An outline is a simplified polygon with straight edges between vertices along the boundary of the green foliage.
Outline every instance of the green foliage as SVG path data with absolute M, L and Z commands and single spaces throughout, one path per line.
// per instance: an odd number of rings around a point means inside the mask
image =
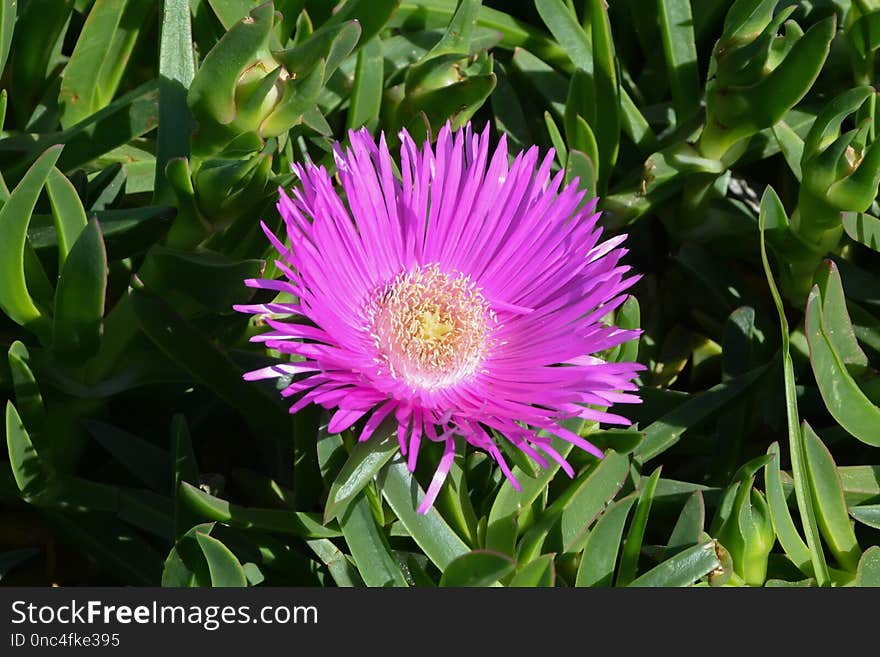
M 215 586 L 877 586 L 880 581 L 880 207 L 876 61 L 880 47 L 880 12 L 867 2 L 561 0 L 509 3 L 492 0 L 305 0 L 184 2 L 19 0 L 0 2 L 0 329 L 5 454 L 0 465 L 0 523 L 25 529 L 0 533 L 0 580 L 11 584 Z M 516 456 L 517 490 L 480 451 L 458 445 L 448 478 L 427 514 L 417 514 L 443 445 L 423 444 L 424 461 L 413 473 L 399 454 L 395 423 L 384 423 L 368 441 L 357 442 L 361 423 L 341 434 L 327 434 L 328 417 L 310 407 L 291 417 L 275 389 L 240 378 L 277 355 L 248 342 L 262 324 L 232 311 L 233 304 L 290 302 L 289 296 L 245 288 L 241 280 L 278 274 L 259 222 L 277 229 L 276 189 L 296 184 L 289 166 L 310 160 L 335 173 L 332 143 L 362 125 L 395 148 L 402 127 L 417 139 L 432 139 L 446 122 L 489 127 L 492 143 L 505 133 L 512 148 L 556 148 L 552 169 L 599 199 L 606 234 L 629 233 L 627 262 L 643 277 L 613 318 L 622 328 L 642 328 L 641 338 L 601 354 L 611 362 L 641 361 L 640 406 L 623 409 L 635 425 L 622 431 L 582 422 L 569 427 L 606 451 L 602 461 L 554 438 L 551 444 L 576 470 L 570 479 L 553 460 L 546 469 Z

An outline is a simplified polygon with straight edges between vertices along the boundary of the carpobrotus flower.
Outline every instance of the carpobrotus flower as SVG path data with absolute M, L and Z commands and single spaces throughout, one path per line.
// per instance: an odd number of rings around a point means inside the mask
M 604 362 L 594 354 L 637 337 L 639 331 L 623 330 L 602 321 L 625 300 L 624 291 L 636 280 L 620 262 L 624 235 L 601 243 L 594 200 L 581 206 L 584 195 L 573 183 L 562 188 L 563 172 L 551 176 L 552 152 L 539 163 L 536 147 L 509 160 L 505 138 L 490 152 L 488 129 L 476 136 L 470 126 L 453 133 L 448 125 L 440 131 L 434 150 L 428 142 L 420 148 L 402 131 L 399 179 L 383 135 L 377 146 L 367 131 L 350 132 L 350 147 L 334 149 L 344 202 L 323 166 L 293 166 L 300 183 L 289 197 L 282 189 L 278 206 L 286 226 L 290 249 L 262 225 L 281 258 L 276 261 L 286 280 L 248 279 L 250 287 L 290 293 L 298 302 L 235 306 L 240 312 L 293 316 L 288 322 L 266 317 L 273 330 L 253 339 L 298 359 L 246 373 L 247 380 L 296 375 L 281 395 L 298 396 L 291 413 L 313 402 L 333 411 L 328 430 L 333 434 L 347 429 L 366 416 L 359 438 L 367 441 L 387 416 L 395 417 L 400 448 L 413 471 L 422 439 L 444 442 L 446 450 L 418 511 L 425 512 L 433 502 L 454 458 L 456 434 L 492 455 L 513 485 L 520 488 L 500 451 L 498 441 L 507 440 L 545 468 L 551 457 L 571 476 L 574 470 L 551 445 L 552 434 L 602 458 L 600 450 L 561 424 L 571 417 L 627 426 L 627 419 L 604 410 L 613 403 L 640 401 L 632 392 L 639 364 Z

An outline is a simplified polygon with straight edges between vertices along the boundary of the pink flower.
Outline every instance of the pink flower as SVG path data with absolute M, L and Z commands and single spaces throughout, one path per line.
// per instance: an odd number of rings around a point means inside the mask
M 638 402 L 634 380 L 640 364 L 604 362 L 594 354 L 637 337 L 638 330 L 623 330 L 601 321 L 625 300 L 625 292 L 638 277 L 626 277 L 629 267 L 620 265 L 624 235 L 600 243 L 596 198 L 581 206 L 584 195 L 573 182 L 563 188 L 563 172 L 551 176 L 552 152 L 539 161 L 537 147 L 520 154 L 509 164 L 506 138 L 490 151 L 488 129 L 475 135 L 469 125 L 455 133 L 447 126 L 441 130 L 434 148 L 428 142 L 419 147 L 402 131 L 399 177 L 383 136 L 377 145 L 366 130 L 350 132 L 350 148 L 335 148 L 341 194 L 323 166 L 293 166 L 300 183 L 289 197 L 282 189 L 278 208 L 285 223 L 290 249 L 262 225 L 280 257 L 276 262 L 285 279 L 245 281 L 251 287 L 289 293 L 299 301 L 236 306 L 242 312 L 290 316 L 288 321 L 266 318 L 273 330 L 253 338 L 296 359 L 245 374 L 248 380 L 294 375 L 281 395 L 297 398 L 289 410 L 293 413 L 313 402 L 333 411 L 328 430 L 336 434 L 365 418 L 359 438 L 367 441 L 386 417 L 395 417 L 400 448 L 413 471 L 423 440 L 443 442 L 446 450 L 418 511 L 425 512 L 433 502 L 455 456 L 455 434 L 491 455 L 515 487 L 519 487 L 496 442 L 506 439 L 544 468 L 552 458 L 571 476 L 572 468 L 551 445 L 552 434 L 601 458 L 601 451 L 560 423 L 571 417 L 628 426 L 626 418 L 601 410 L 615 403 Z

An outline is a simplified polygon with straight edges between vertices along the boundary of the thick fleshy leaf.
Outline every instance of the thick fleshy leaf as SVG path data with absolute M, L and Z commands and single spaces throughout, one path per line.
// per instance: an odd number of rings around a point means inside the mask
M 780 327 L 787 430 L 797 502 L 802 525 L 804 529 L 813 573 L 820 585 L 826 585 L 829 580 L 828 570 L 821 544 L 815 514 L 813 497 L 810 489 L 803 435 L 800 431 L 794 370 L 790 349 L 790 336 L 788 323 L 780 294 L 776 285 L 766 251 L 765 230 L 769 218 L 778 224 L 788 222 L 774 189 L 768 186 L 761 200 L 759 216 L 759 228 L 761 257 L 765 275 L 778 314 Z M 780 508 L 780 514 L 770 514 L 775 527 L 779 532 L 778 521 L 786 522 Z
M 848 515 L 840 477 L 835 463 L 829 450 L 805 420 L 802 427 L 806 452 L 806 461 L 816 506 L 816 517 L 826 543 L 842 568 L 856 570 L 861 552 Z
M 812 571 L 810 551 L 795 525 L 788 507 L 781 478 L 780 455 L 779 443 L 774 442 L 768 449 L 768 453 L 774 457 L 765 464 L 764 474 L 768 506 L 776 535 L 786 554 L 799 569 L 809 575 Z
M 871 587 L 880 587 L 880 546 L 872 546 L 866 550 L 859 561 L 856 582 L 856 586 Z
M 669 558 L 689 547 L 699 543 L 705 524 L 705 505 L 702 493 L 696 490 L 687 500 L 678 518 L 667 543 L 667 547 L 663 558 Z
M 52 347 L 56 354 L 64 360 L 72 362 L 83 362 L 95 354 L 99 349 L 103 326 L 103 320 L 108 273 L 107 255 L 97 218 L 93 218 L 81 231 L 68 256 L 61 271 L 56 289 Z
M 106 106 L 112 99 L 119 85 L 139 33 L 145 24 L 145 19 L 155 4 L 149 0 L 96 0 L 87 17 L 62 79 L 60 97 L 62 127 L 69 128 Z
M 52 214 L 57 238 L 59 265 L 60 270 L 63 266 L 68 254 L 73 247 L 80 233 L 86 228 L 87 222 L 86 214 L 81 201 L 72 183 L 57 169 L 53 168 L 47 177 L 46 186 L 52 209 Z
M 869 445 L 880 446 L 880 408 L 873 404 L 860 388 L 847 370 L 843 357 L 831 337 L 828 324 L 823 315 L 821 307 L 822 299 L 818 286 L 814 286 L 807 301 L 806 320 L 806 334 L 810 349 L 810 360 L 818 386 L 829 412 L 850 434 Z
M 384 76 L 383 41 L 375 36 L 358 51 L 357 64 L 351 98 L 346 120 L 346 124 L 349 129 L 356 129 L 366 125 L 372 130 L 377 123 L 376 118 L 381 110 Z
M 556 579 L 556 574 L 554 562 L 554 555 L 553 554 L 543 555 L 523 566 L 518 567 L 516 572 L 508 584 L 509 587 L 522 587 L 526 588 L 553 587 Z
M 189 155 L 189 139 L 194 124 L 186 100 L 188 89 L 195 75 L 195 62 L 194 58 L 190 8 L 184 3 L 167 2 L 162 4 L 161 13 L 159 47 L 159 121 L 156 150 L 154 194 L 153 198 L 155 203 L 167 203 L 173 200 L 173 194 L 165 177 L 165 167 L 170 160 L 176 157 L 185 157 Z
M 447 587 L 483 587 L 488 586 L 512 572 L 517 564 L 507 555 L 487 550 L 475 550 L 458 557 L 450 563 L 444 570 L 440 580 L 440 586 Z
M 599 518 L 588 536 L 582 552 L 575 585 L 579 587 L 608 587 L 612 586 L 615 567 L 627 517 L 632 506 L 638 498 L 638 493 L 632 493 L 609 506 Z
M 11 401 L 6 403 L 5 420 L 5 426 L 9 459 L 17 487 L 22 497 L 26 500 L 38 494 L 46 488 L 49 480 L 49 474 L 47 465 L 36 451 L 24 426 L 19 415 Z
M 643 479 L 633 519 L 623 544 L 617 577 L 615 582 L 617 586 L 628 586 L 635 579 L 645 531 L 661 469 L 658 467 L 647 480 Z
M 468 552 L 468 548 L 433 507 L 424 514 L 419 514 L 417 510 L 424 497 L 424 493 L 407 468 L 405 459 L 394 459 L 380 473 L 377 480 L 378 489 L 414 541 L 419 545 L 429 559 L 442 571 L 456 558 Z
M 247 580 L 244 570 L 236 557 L 223 543 L 207 534 L 197 532 L 196 539 L 206 559 L 210 575 L 212 587 L 247 587 Z
M 391 551 L 387 538 L 382 528 L 378 526 L 371 510 L 370 503 L 364 494 L 359 494 L 345 509 L 340 518 L 340 526 L 359 573 L 367 586 L 385 587 L 389 586 L 406 587 L 407 583 L 398 563 Z
M 165 561 L 162 574 L 161 583 L 162 587 L 206 587 L 211 585 L 211 578 L 206 557 L 196 537 L 201 534 L 209 534 L 214 528 L 214 523 L 204 523 L 192 527 L 182 536 L 178 539 Z
M 628 586 L 639 587 L 681 587 L 690 585 L 721 567 L 716 551 L 715 541 L 710 541 L 704 544 L 695 546 L 682 551 L 661 563 L 631 582 Z
M 849 237 L 875 251 L 880 251 L 880 219 L 871 215 L 865 213 L 851 212 L 844 212 L 842 216 L 843 225 L 846 232 Z
M 61 146 L 53 146 L 45 151 L 29 169 L 0 210 L 0 279 L 3 283 L 0 287 L 0 309 L 16 323 L 31 328 L 47 342 L 49 323 L 44 310 L 38 308 L 28 290 L 25 274 L 25 253 L 28 225 L 41 190 L 61 153 Z
M 689 0 L 657 0 L 660 31 L 666 63 L 667 73 L 676 113 L 676 121 L 680 124 L 696 112 L 699 107 L 700 93 L 699 73 L 691 7 Z
M 607 504 L 612 500 L 623 484 L 629 472 L 629 457 L 610 451 L 587 476 L 575 482 L 561 496 L 561 515 L 559 521 L 563 551 L 568 552 L 576 551 L 587 536 L 587 529 Z M 554 502 L 552 511 L 558 503 Z
M 322 538 L 334 538 L 340 536 L 340 532 L 332 527 L 325 527 L 317 514 L 282 510 L 245 507 L 240 506 L 211 495 L 188 483 L 182 481 L 178 493 L 191 512 L 206 520 L 221 522 L 243 529 L 254 529 L 298 536 L 311 539 Z
M 689 428 L 706 418 L 747 391 L 766 371 L 766 366 L 761 366 L 733 379 L 718 384 L 686 401 L 669 413 L 643 429 L 644 439 L 635 451 L 634 455 L 637 462 L 644 463 L 654 458 L 676 443 Z
M 327 521 L 337 516 L 353 498 L 357 496 L 398 451 L 398 443 L 395 433 L 396 425 L 388 420 L 384 426 L 379 428 L 370 440 L 357 443 L 331 485 L 324 513 L 324 520 Z

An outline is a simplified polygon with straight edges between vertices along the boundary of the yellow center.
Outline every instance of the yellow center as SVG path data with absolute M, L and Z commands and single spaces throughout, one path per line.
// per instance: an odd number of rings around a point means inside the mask
M 398 275 L 391 283 L 375 292 L 367 305 L 368 329 L 379 354 L 377 361 L 393 377 L 402 379 L 414 387 L 433 390 L 446 387 L 473 375 L 484 358 L 489 345 L 490 324 L 495 318 L 481 292 L 468 277 L 457 272 L 447 274 L 433 264 Z

